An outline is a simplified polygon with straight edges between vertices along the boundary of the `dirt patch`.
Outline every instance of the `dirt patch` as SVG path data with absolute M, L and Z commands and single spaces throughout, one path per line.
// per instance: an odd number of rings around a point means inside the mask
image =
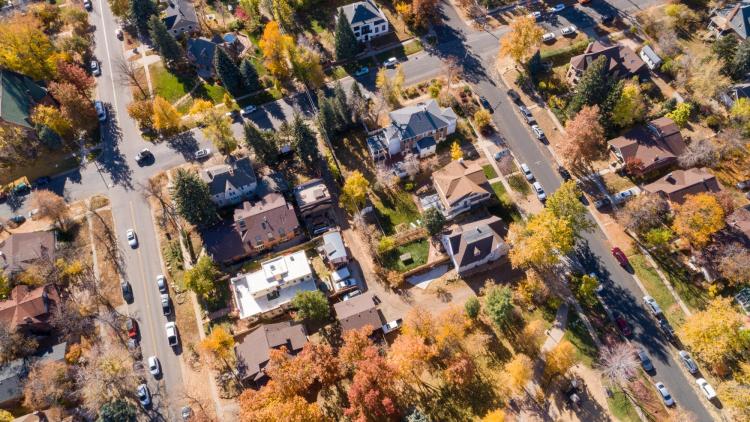
M 97 252 L 97 266 L 99 270 L 99 278 L 100 288 L 107 300 L 115 307 L 117 307 L 124 304 L 120 287 L 120 277 L 117 266 L 119 259 L 119 255 L 116 238 L 114 231 L 114 223 L 110 209 L 94 211 L 89 217 L 91 223 L 94 246 L 93 247 Z

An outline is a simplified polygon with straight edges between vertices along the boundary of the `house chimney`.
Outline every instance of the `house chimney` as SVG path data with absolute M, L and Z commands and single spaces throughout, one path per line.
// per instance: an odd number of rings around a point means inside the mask
M 673 173 L 669 172 L 666 177 L 666 181 L 667 181 L 672 184 L 676 184 L 676 180 L 673 176 Z

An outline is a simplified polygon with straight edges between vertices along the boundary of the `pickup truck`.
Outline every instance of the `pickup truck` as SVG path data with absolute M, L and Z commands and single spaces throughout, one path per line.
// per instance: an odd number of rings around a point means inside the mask
M 387 323 L 382 326 L 382 329 L 385 335 L 400 328 L 403 322 L 404 321 L 400 318 L 395 320 L 394 320 Z

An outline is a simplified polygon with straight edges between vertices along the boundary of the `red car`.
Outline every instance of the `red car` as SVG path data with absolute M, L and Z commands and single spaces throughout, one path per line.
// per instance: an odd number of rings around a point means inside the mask
M 629 262 L 626 256 L 622 250 L 618 247 L 614 247 L 611 251 L 612 255 L 614 256 L 621 266 L 625 267 L 629 265 Z
M 618 327 L 624 336 L 628 337 L 632 335 L 632 330 L 629 324 L 625 318 L 621 315 L 617 315 L 615 318 L 616 323 Z
M 130 318 L 129 317 L 126 321 L 126 328 L 128 332 L 128 337 L 134 339 L 136 338 L 138 333 L 138 328 L 137 323 L 134 319 Z

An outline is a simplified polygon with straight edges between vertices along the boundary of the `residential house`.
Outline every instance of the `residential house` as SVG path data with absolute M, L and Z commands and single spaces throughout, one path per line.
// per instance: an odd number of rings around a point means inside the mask
M 358 330 L 368 325 L 374 330 L 381 329 L 383 322 L 376 305 L 374 296 L 372 292 L 367 292 L 340 302 L 334 304 L 335 313 L 343 332 L 350 330 Z
M 461 159 L 450 163 L 441 169 L 433 173 L 433 182 L 440 200 L 441 210 L 446 217 L 450 219 L 489 199 L 493 193 L 481 166 L 475 162 L 466 162 Z
M 676 163 L 678 156 L 682 154 L 686 146 L 678 127 L 673 120 L 667 117 L 663 117 L 652 121 L 646 125 L 637 127 L 627 132 L 623 135 L 608 141 L 609 146 L 613 156 L 620 164 L 637 163 L 631 170 L 638 174 L 644 174 L 668 167 Z
M 273 191 L 254 203 L 244 202 L 242 207 L 234 210 L 234 219 L 236 231 L 240 234 L 245 251 L 249 254 L 255 254 L 274 247 L 282 243 L 296 239 L 300 234 L 300 227 L 293 206 L 287 202 L 283 195 Z
M 270 349 L 279 349 L 284 348 L 288 354 L 295 355 L 302 349 L 307 340 L 306 332 L 303 325 L 287 321 L 278 323 L 260 325 L 253 331 L 245 335 L 235 343 L 235 353 L 237 357 L 239 372 L 243 380 L 250 382 L 257 387 L 262 386 L 267 380 L 265 369 L 270 359 Z
M 348 21 L 353 31 L 355 36 L 359 42 L 367 42 L 375 38 L 383 35 L 389 32 L 389 23 L 383 11 L 371 0 L 364 0 L 339 7 L 339 10 L 343 9 L 344 15 Z
M 505 229 L 503 221 L 496 215 L 485 219 L 453 227 L 449 234 L 443 235 L 442 242 L 459 275 L 463 274 L 470 270 L 483 266 L 495 261 L 508 254 L 509 248 L 502 238 Z
M 347 264 L 349 260 L 349 256 L 345 247 L 343 239 L 339 230 L 330 231 L 323 235 L 323 244 L 319 249 L 320 253 L 331 267 L 336 268 Z
M 0 407 L 6 408 L 19 403 L 23 398 L 23 389 L 29 370 L 28 362 L 24 359 L 20 358 L 9 362 L 4 365 L 0 366 Z
M 41 104 L 48 105 L 55 105 L 54 101 L 45 88 L 33 81 L 30 77 L 5 69 L 0 68 L 0 126 L 10 126 L 20 128 L 29 136 L 35 136 L 34 126 L 30 118 L 34 107 Z
M 277 257 L 261 263 L 261 269 L 254 272 L 239 275 L 231 279 L 230 283 L 235 305 L 241 319 L 253 317 L 271 317 L 279 315 L 289 308 L 291 300 L 298 291 L 314 291 L 318 289 L 312 271 L 304 250 L 290 254 Z
M 654 70 L 658 69 L 661 66 L 662 60 L 656 53 L 649 45 L 644 45 L 641 49 L 639 55 L 644 62 L 645 62 L 649 69 Z
M 610 77 L 615 78 L 630 78 L 637 75 L 642 81 L 648 77 L 648 68 L 642 59 L 630 48 L 620 44 L 606 44 L 600 41 L 595 41 L 590 43 L 582 54 L 575 56 L 570 59 L 570 66 L 566 78 L 572 86 L 576 86 L 580 78 L 593 61 L 602 56 L 606 57 L 608 64 L 608 72 Z
M 741 98 L 750 98 L 750 83 L 742 83 L 738 84 L 735 84 L 719 94 L 719 100 L 729 108 L 733 106 L 735 102 Z
M 374 159 L 385 158 L 386 154 L 385 147 L 387 147 L 387 156 L 392 156 L 415 148 L 417 141 L 427 137 L 432 137 L 435 142 L 440 142 L 456 131 L 457 116 L 451 107 L 440 108 L 437 102 L 432 100 L 392 111 L 389 115 L 392 123 L 381 131 L 370 136 L 372 140 L 368 140 L 368 147 Z
M 733 213 L 726 217 L 727 228 L 736 235 L 739 236 L 743 243 L 750 248 L 750 206 L 746 206 L 741 208 L 736 209 Z
M 417 141 L 415 145 L 415 152 L 419 158 L 424 158 L 435 154 L 437 143 L 433 136 L 428 136 Z
M 222 164 L 214 166 L 201 170 L 200 175 L 201 179 L 208 184 L 212 201 L 220 207 L 238 204 L 252 195 L 257 187 L 257 181 L 256 176 L 249 158 L 246 157 L 235 161 L 233 164 Z
M 54 231 L 37 231 L 39 232 L 17 233 L 13 234 L 3 241 L 0 241 L 0 270 L 8 274 L 14 274 L 24 270 L 31 264 L 40 259 L 45 259 L 54 260 L 56 251 L 56 241 Z
M 673 204 L 683 204 L 689 195 L 693 195 L 706 192 L 719 192 L 721 188 L 715 176 L 709 172 L 706 168 L 692 168 L 687 170 L 676 170 L 657 180 L 652 183 L 643 186 L 644 191 L 658 194 Z
M 59 295 L 54 285 L 50 284 L 41 287 L 31 288 L 26 285 L 18 285 L 13 288 L 8 299 L 0 302 L 0 322 L 6 327 L 10 329 L 18 329 L 41 333 L 48 332 L 51 328 L 50 323 L 51 311 L 60 301 Z
M 195 9 L 191 1 L 185 0 L 167 0 L 167 7 L 165 11 L 166 15 L 162 20 L 170 33 L 176 37 L 186 33 L 191 33 L 201 31 Z
M 333 201 L 329 190 L 323 179 L 314 179 L 294 187 L 293 193 L 301 215 L 304 218 L 323 214 L 332 208 Z
M 187 41 L 187 47 L 186 54 L 188 61 L 194 65 L 199 76 L 206 79 L 211 79 L 215 76 L 215 71 L 213 63 L 213 59 L 217 43 L 210 39 L 203 37 L 197 38 L 189 38 Z
M 729 3 L 722 7 L 712 10 L 710 21 L 708 28 L 718 36 L 723 36 L 732 33 L 744 41 L 750 34 L 750 1 L 739 1 L 741 2 Z

